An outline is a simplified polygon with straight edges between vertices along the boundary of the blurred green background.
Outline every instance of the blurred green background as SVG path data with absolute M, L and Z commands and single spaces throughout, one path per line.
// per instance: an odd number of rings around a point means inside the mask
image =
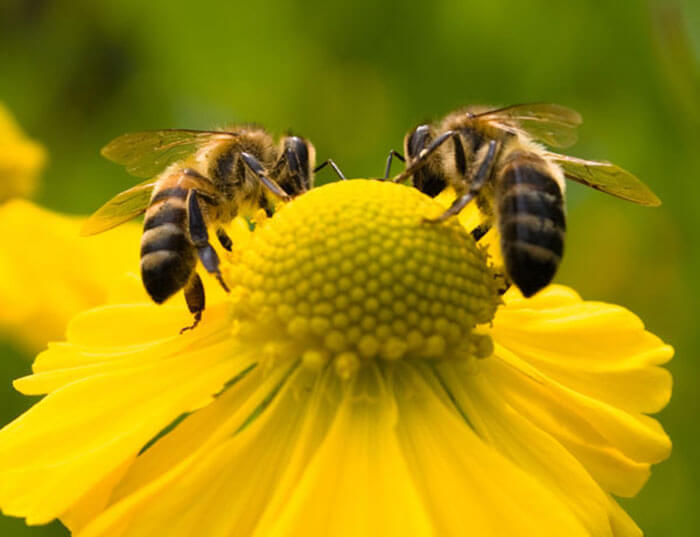
M 89 213 L 113 194 L 133 184 L 134 180 L 99 156 L 99 147 L 126 131 L 170 127 L 209 128 L 242 121 L 257 121 L 278 134 L 291 128 L 314 141 L 320 161 L 332 156 L 349 177 L 380 176 L 389 149 L 400 149 L 404 132 L 421 120 L 438 117 L 463 104 L 550 101 L 576 108 L 585 118 L 578 144 L 568 152 L 577 156 L 611 160 L 636 173 L 665 201 L 659 210 L 640 207 L 570 184 L 568 249 L 557 280 L 575 287 L 584 297 L 623 304 L 642 316 L 649 328 L 675 346 L 678 354 L 670 366 L 676 380 L 673 401 L 660 417 L 675 443 L 672 458 L 654 469 L 650 482 L 636 499 L 622 502 L 648 536 L 700 536 L 700 461 L 698 332 L 700 193 L 700 1 L 551 2 L 435 0 L 431 2 L 358 0 L 335 5 L 325 1 L 260 0 L 253 3 L 200 1 L 185 3 L 132 0 L 106 1 L 0 0 L 0 96 L 29 135 L 45 144 L 51 156 L 37 200 L 45 206 L 65 212 Z M 27 373 L 31 357 L 6 342 L 0 345 L 0 423 L 17 416 L 32 401 L 13 392 L 8 380 Z M 20 520 L 0 519 L 0 536 L 65 535 L 59 524 L 29 529 Z M 324 170 L 316 182 L 333 180 Z

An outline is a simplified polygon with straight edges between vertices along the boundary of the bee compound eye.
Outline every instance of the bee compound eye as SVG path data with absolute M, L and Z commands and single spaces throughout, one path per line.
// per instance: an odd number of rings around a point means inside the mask
M 286 144 L 287 151 L 293 155 L 297 162 L 297 166 L 303 166 L 304 168 L 308 168 L 309 155 L 307 143 L 304 139 L 296 136 L 291 136 L 286 140 Z
M 416 157 L 428 144 L 430 136 L 429 135 L 429 127 L 426 125 L 421 125 L 414 129 L 408 138 L 407 147 L 407 152 L 409 157 Z

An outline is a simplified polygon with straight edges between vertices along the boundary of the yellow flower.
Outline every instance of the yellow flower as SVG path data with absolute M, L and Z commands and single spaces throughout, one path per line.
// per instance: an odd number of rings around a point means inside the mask
M 357 179 L 320 187 L 290 203 L 256 230 L 226 268 L 232 295 L 207 306 L 200 327 L 178 335 L 191 318 L 182 304 L 122 304 L 105 306 L 77 315 L 69 325 L 66 342 L 53 344 L 35 360 L 34 374 L 14 383 L 22 393 L 48 396 L 0 432 L 0 505 L 5 513 L 38 525 L 58 517 L 79 537 L 304 536 L 633 536 L 641 532 L 611 496 L 633 496 L 647 480 L 650 465 L 667 457 L 671 443 L 657 422 L 645 414 L 659 411 L 670 397 L 670 375 L 658 366 L 670 358 L 673 350 L 647 331 L 637 317 L 619 306 L 584 301 L 568 287 L 551 286 L 527 301 L 513 289 L 500 298 L 485 254 L 456 221 L 438 227 L 421 221 L 443 210 L 436 202 L 407 187 Z
M 0 178 L 0 202 L 15 196 L 30 196 L 36 189 L 38 176 L 46 161 L 46 154 L 44 148 L 39 144 L 27 138 L 22 132 L 14 119 L 4 105 L 0 102 Z
M 68 321 L 80 311 L 103 304 L 110 300 L 118 302 L 124 274 L 131 270 L 133 279 L 138 283 L 138 250 L 140 227 L 136 225 L 127 225 L 105 234 L 81 240 L 79 236 L 82 219 L 53 213 L 24 200 L 12 200 L 0 206 L 0 229 L 13 231 L 4 234 L 0 250 L 0 322 L 0 331 L 31 351 L 37 352 L 49 341 L 63 338 Z M 148 300 L 144 293 L 143 300 Z

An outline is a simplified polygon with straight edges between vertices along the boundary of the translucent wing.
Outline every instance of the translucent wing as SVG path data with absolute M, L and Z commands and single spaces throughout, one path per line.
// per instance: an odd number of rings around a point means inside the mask
M 139 177 L 151 177 L 157 174 L 173 162 L 185 158 L 191 154 L 202 144 L 213 139 L 224 139 L 237 136 L 237 133 L 220 131 L 205 131 L 176 129 L 157 130 L 124 134 L 113 140 L 101 150 L 102 155 L 113 162 L 124 165 L 130 174 Z
M 113 228 L 128 221 L 144 212 L 148 206 L 153 189 L 156 183 L 155 178 L 133 187 L 117 195 L 105 204 L 93 214 L 88 219 L 81 228 L 81 235 L 85 236 L 97 234 Z
M 583 122 L 579 113 L 569 108 L 549 103 L 531 103 L 529 104 L 519 104 L 480 113 L 473 116 L 479 118 L 486 118 L 492 120 L 505 130 L 511 132 L 524 131 L 535 139 L 553 147 L 567 147 L 574 144 L 577 139 L 577 127 Z
M 611 163 L 579 159 L 579 158 L 553 153 L 547 153 L 548 157 L 557 163 L 562 169 L 566 177 L 595 189 L 632 202 L 647 206 L 659 206 L 662 202 L 651 190 L 635 176 L 623 169 Z

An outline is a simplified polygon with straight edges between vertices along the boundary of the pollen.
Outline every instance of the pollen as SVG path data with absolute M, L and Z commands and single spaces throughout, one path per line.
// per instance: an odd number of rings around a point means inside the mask
M 439 225 L 424 221 L 441 213 L 445 208 L 413 188 L 386 182 L 356 179 L 318 187 L 282 207 L 272 218 L 258 224 L 250 242 L 235 256 L 226 276 L 232 287 L 239 319 L 247 326 L 245 333 L 264 341 L 278 341 L 288 352 L 264 353 L 268 356 L 292 353 L 311 369 L 332 366 L 341 378 L 348 378 L 369 361 L 464 359 L 488 356 L 493 348 L 489 338 L 474 329 L 492 319 L 499 301 L 495 281 L 483 252 L 456 219 Z

